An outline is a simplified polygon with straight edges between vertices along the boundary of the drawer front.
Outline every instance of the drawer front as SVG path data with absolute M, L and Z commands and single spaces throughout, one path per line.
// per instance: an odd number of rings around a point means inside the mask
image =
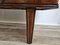
M 5 0 L 4 3 L 36 3 L 38 1 L 36 0 Z
M 58 0 L 38 0 L 39 4 L 57 4 L 58 2 Z

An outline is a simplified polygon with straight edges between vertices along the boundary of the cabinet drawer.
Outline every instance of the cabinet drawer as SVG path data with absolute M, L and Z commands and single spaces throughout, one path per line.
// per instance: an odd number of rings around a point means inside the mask
M 58 2 L 58 0 L 38 0 L 39 4 L 57 4 Z
M 38 1 L 36 0 L 5 0 L 4 3 L 36 3 Z

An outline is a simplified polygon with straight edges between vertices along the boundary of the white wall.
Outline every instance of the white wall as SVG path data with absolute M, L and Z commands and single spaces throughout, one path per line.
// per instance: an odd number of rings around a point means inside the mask
M 40 24 L 47 25 L 60 25 L 60 4 L 59 7 L 58 9 L 53 9 L 49 10 L 39 11 L 37 9 L 36 17 L 36 21 L 35 19 L 36 24 Z M 60 3 L 60 1 L 60 0 L 59 1 L 59 5 Z
M 0 9 L 0 22 L 24 22 L 25 24 L 26 18 L 26 11 L 24 10 L 12 10 L 4 9 Z
M 60 25 L 60 8 L 57 9 L 45 10 L 44 11 L 40 10 L 41 11 L 37 10 L 36 13 L 35 24 L 41 25 L 39 24 L 48 25 Z M 21 22 L 25 23 L 26 21 L 26 12 L 25 11 L 27 10 L 8 10 L 0 9 L 0 21 L 4 21 L 7 22 L 5 21 L 10 22 Z M 60 3 L 60 2 L 59 1 L 59 3 Z
M 36 24 L 40 24 L 49 25 L 58 25 L 60 17 L 60 14 L 58 14 L 58 9 L 52 9 L 54 10 L 50 10 L 38 11 L 37 9 L 36 17 L 36 21 L 35 19 Z M 39 20 L 38 21 L 38 19 L 39 19 Z

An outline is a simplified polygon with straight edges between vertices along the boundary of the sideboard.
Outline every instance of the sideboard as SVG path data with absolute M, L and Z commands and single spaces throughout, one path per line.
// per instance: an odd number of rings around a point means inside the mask
M 0 9 L 19 9 L 26 10 L 26 19 L 27 31 L 26 30 L 27 34 L 27 43 L 30 44 L 32 43 L 33 34 L 34 22 L 36 10 L 43 10 L 56 9 L 59 7 L 58 2 L 58 0 L 0 0 Z

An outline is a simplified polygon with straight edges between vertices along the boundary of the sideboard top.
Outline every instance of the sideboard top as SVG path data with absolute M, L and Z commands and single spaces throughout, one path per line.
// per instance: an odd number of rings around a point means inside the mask
M 53 9 L 58 8 L 58 0 L 0 0 L 0 8 L 3 9 L 23 9 L 30 8 L 41 9 L 39 10 L 44 9 L 42 10 L 47 9 Z

